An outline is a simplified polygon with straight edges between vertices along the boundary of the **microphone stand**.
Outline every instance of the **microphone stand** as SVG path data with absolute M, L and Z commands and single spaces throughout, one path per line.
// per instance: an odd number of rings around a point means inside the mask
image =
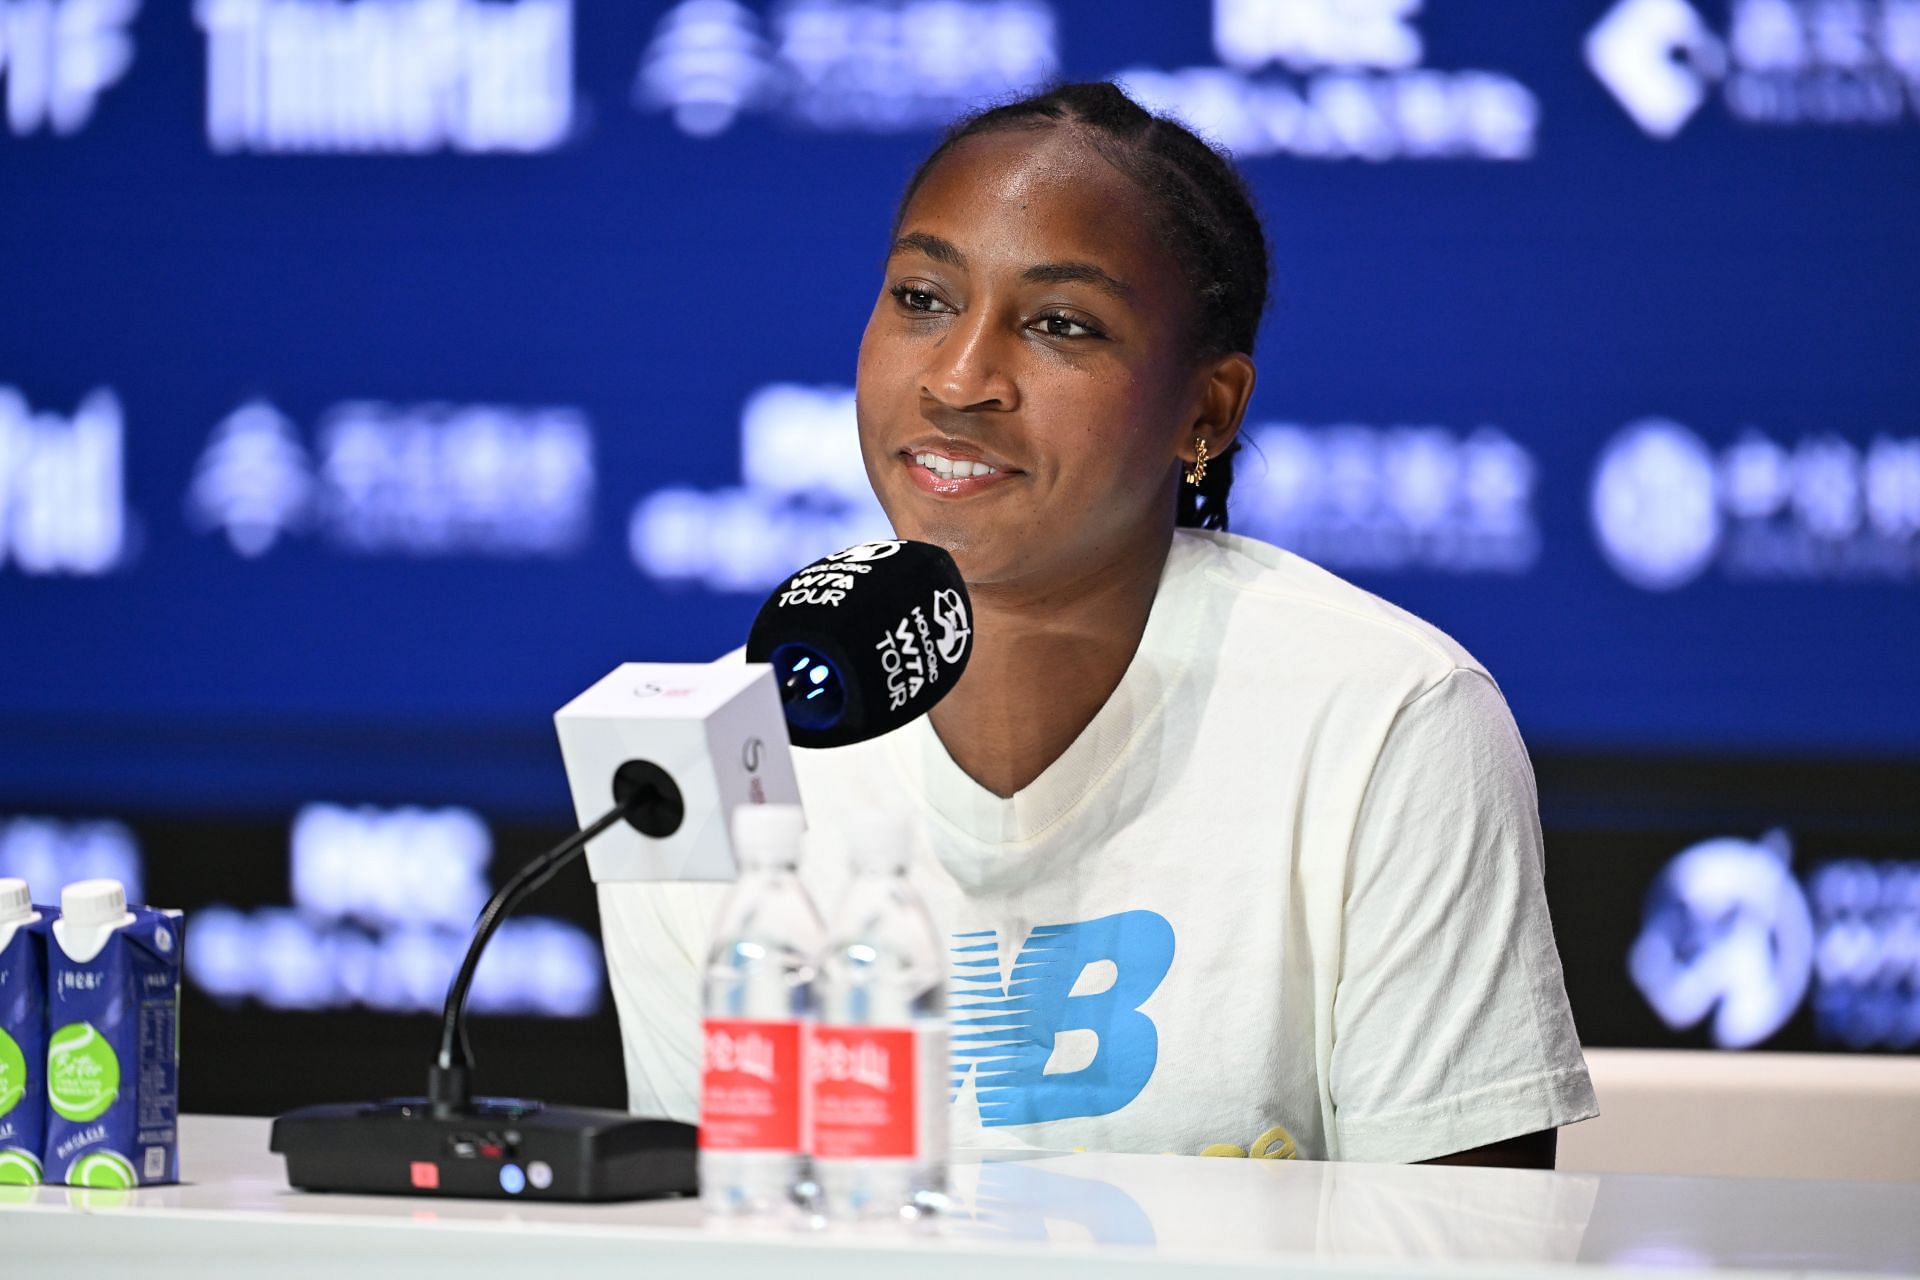
M 473 1058 L 467 1034 L 467 1000 L 483 951 L 505 917 L 582 853 L 592 839 L 624 820 L 654 839 L 673 834 L 684 818 L 684 802 L 670 775 L 649 761 L 627 761 L 614 773 L 615 806 L 587 827 L 527 863 L 490 898 L 476 921 L 474 936 L 448 991 L 426 1097 L 302 1108 L 275 1119 L 269 1149 L 286 1156 L 290 1185 L 312 1191 L 597 1201 L 697 1193 L 695 1126 L 600 1109 L 555 1107 L 529 1100 L 473 1097 Z

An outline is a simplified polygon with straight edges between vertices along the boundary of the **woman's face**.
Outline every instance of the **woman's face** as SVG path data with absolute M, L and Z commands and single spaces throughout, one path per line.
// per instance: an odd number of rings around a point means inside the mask
M 1186 351 L 1193 302 L 1176 260 L 1156 239 L 1145 195 L 1066 128 L 978 135 L 957 145 L 928 175 L 905 212 L 860 349 L 857 380 L 858 433 L 873 488 L 899 535 L 946 546 L 970 583 L 1057 584 L 1144 555 L 1171 527 L 1181 451 L 1190 451 L 1206 378 Z

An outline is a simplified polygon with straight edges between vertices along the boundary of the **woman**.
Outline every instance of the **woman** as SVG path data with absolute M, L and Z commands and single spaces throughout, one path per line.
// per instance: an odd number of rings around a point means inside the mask
M 1226 161 L 1179 125 L 1150 116 L 1110 84 L 1070 85 L 958 125 L 909 183 L 858 362 L 860 444 L 873 487 L 899 535 L 948 547 L 972 591 L 976 645 L 966 676 L 928 718 L 871 744 L 797 755 L 816 851 L 803 873 L 824 905 L 839 892 L 836 818 L 859 806 L 898 805 L 920 833 L 914 877 L 954 947 L 955 1133 L 974 1145 L 1551 1165 L 1555 1127 L 1595 1114 L 1544 904 L 1536 803 L 1528 759 L 1496 686 L 1467 653 L 1432 627 L 1280 550 L 1224 533 L 1235 438 L 1255 382 L 1251 353 L 1268 286 L 1266 240 L 1242 182 Z M 717 888 L 668 885 L 608 888 L 601 899 L 636 1111 L 696 1117 L 698 986 Z

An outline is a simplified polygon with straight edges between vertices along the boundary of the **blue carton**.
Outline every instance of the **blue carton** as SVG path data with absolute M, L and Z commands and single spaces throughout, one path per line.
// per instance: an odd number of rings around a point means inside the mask
M 72 913 L 53 931 L 49 954 L 47 1081 L 49 1113 L 45 1160 L 47 1181 L 96 1188 L 121 1188 L 178 1181 L 178 1014 L 183 932 L 181 913 L 135 907 L 126 913 L 129 921 L 105 934 L 72 929 Z M 69 953 L 78 938 L 80 955 Z
M 38 914 L 29 921 L 0 926 L 0 1007 L 0 1185 L 33 1185 L 44 1181 L 43 1157 L 47 1112 L 44 1068 L 48 1035 L 46 1004 L 47 921 L 54 913 L 44 908 L 33 908 Z

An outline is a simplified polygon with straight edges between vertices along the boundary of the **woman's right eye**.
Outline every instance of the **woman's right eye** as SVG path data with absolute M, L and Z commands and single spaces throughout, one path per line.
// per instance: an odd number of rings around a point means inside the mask
M 892 287 L 889 292 L 896 301 L 909 310 L 925 313 L 934 313 L 947 309 L 937 296 L 928 290 L 908 284 L 900 284 Z

